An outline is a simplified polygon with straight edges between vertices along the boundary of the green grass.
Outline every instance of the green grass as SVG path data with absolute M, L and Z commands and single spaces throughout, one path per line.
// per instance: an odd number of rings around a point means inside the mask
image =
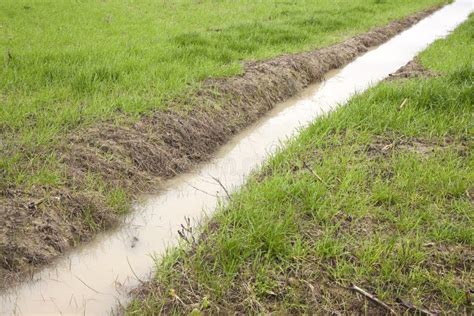
M 446 40 L 438 41 L 419 56 L 424 66 L 439 72 L 441 76 L 383 83 L 352 99 L 348 105 L 318 120 L 268 162 L 224 208 L 202 228 L 202 240 L 196 245 L 175 249 L 158 264 L 156 280 L 149 286 L 145 297 L 132 303 L 128 314 L 144 314 L 193 312 L 222 313 L 237 311 L 247 314 L 275 312 L 285 314 L 344 312 L 348 313 L 375 312 L 373 305 L 364 305 L 349 288 L 352 284 L 360 286 L 397 309 L 397 298 L 443 313 L 469 313 L 466 295 L 473 283 L 474 227 L 473 187 L 474 179 L 473 139 L 474 53 L 474 17 L 468 21 Z M 403 108 L 398 108 L 405 98 L 409 99 Z
M 166 101 L 196 87 L 204 78 L 233 75 L 241 71 L 240 61 L 267 58 L 287 52 L 294 52 L 325 46 L 433 5 L 447 2 L 442 0 L 369 1 L 365 0 L 345 1 L 322 0 L 318 1 L 238 1 L 198 0 L 156 1 L 147 0 L 125 1 L 38 1 L 2 0 L 0 4 L 0 125 L 1 148 L 0 166 L 2 170 L 0 187 L 61 186 L 65 179 L 54 148 L 68 132 L 105 120 L 114 120 L 116 124 L 137 119 L 148 112 L 165 107 Z

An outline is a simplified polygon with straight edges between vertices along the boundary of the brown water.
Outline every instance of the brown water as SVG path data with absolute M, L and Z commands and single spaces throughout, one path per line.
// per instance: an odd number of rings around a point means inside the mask
M 95 241 L 75 250 L 56 262 L 54 266 L 36 274 L 34 279 L 0 295 L 0 313 L 29 315 L 48 314 L 74 314 L 101 315 L 111 312 L 120 304 L 126 304 L 128 300 L 128 291 L 150 277 L 154 265 L 153 256 L 161 256 L 166 249 L 176 244 L 179 226 L 186 223 L 185 218 L 191 218 L 193 223 L 214 211 L 219 200 L 225 195 L 222 185 L 230 192 L 242 185 L 251 171 L 257 168 L 288 139 L 319 116 L 346 102 L 354 93 L 363 91 L 403 66 L 428 45 L 438 38 L 445 36 L 460 23 L 464 21 L 473 10 L 474 4 L 473 0 L 459 0 L 435 13 L 386 43 L 360 57 L 342 69 L 329 74 L 323 83 L 311 86 L 298 96 L 277 106 L 257 123 L 237 136 L 218 152 L 215 159 L 199 168 L 194 172 L 181 175 L 168 182 L 166 188 L 157 195 L 145 197 L 135 206 L 135 210 L 124 222 L 120 229 L 99 236 Z

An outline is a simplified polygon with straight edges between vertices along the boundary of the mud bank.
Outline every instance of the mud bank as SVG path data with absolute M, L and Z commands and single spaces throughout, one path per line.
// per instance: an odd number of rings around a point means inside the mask
M 394 73 L 389 75 L 389 77 L 385 80 L 388 81 L 414 78 L 425 77 L 430 77 L 438 75 L 430 70 L 425 68 L 421 63 L 418 58 L 415 58 L 404 66 L 399 69 Z
M 14 188 L 6 188 L 0 198 L 0 220 L 3 224 L 0 233 L 0 284 L 6 286 L 43 266 L 68 249 L 90 239 L 98 232 L 116 225 L 121 217 L 106 202 L 106 192 L 92 190 L 89 182 L 99 181 L 105 183 L 107 188 L 123 188 L 130 199 L 136 194 L 150 189 L 151 185 L 180 173 L 207 159 L 232 136 L 254 122 L 278 103 L 286 100 L 309 85 L 322 79 L 327 72 L 345 65 L 372 47 L 379 45 L 427 16 L 438 8 L 433 8 L 355 37 L 333 46 L 299 54 L 286 55 L 267 61 L 246 63 L 244 74 L 235 77 L 207 80 L 196 93 L 171 102 L 170 110 L 157 112 L 142 119 L 134 125 L 118 126 L 112 123 L 106 123 L 71 134 L 58 150 L 68 180 L 61 189 L 38 187 L 27 193 Z

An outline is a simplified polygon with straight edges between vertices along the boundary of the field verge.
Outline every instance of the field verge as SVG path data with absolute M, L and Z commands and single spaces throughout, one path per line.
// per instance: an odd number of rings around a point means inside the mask
M 247 63 L 244 75 L 205 81 L 199 91 L 172 101 L 173 105 L 142 118 L 137 122 L 121 123 L 107 122 L 76 130 L 64 136 L 64 140 L 57 144 L 52 154 L 50 147 L 38 147 L 33 152 L 14 143 L 6 143 L 5 152 L 16 158 L 16 152 L 26 153 L 29 163 L 34 165 L 39 157 L 53 157 L 52 161 L 59 161 L 60 183 L 55 185 L 38 183 L 26 188 L 8 181 L 2 182 L 0 201 L 0 221 L 4 224 L 0 233 L 0 278 L 3 285 L 30 270 L 48 263 L 56 256 L 81 242 L 88 240 L 98 232 L 115 225 L 121 213 L 126 212 L 133 195 L 148 189 L 158 181 L 188 169 L 209 157 L 216 148 L 236 133 L 253 122 L 277 103 L 290 97 L 309 84 L 318 80 L 328 71 L 342 66 L 372 46 L 378 45 L 420 20 L 436 9 L 429 9 L 330 47 L 306 53 L 287 55 L 263 62 Z M 5 175 L 11 170 L 5 168 Z
M 184 313 L 269 313 L 298 314 L 319 312 L 324 313 L 460 313 L 471 314 L 472 308 L 474 241 L 472 231 L 474 217 L 472 99 L 474 91 L 473 46 L 474 19 L 472 17 L 447 39 L 438 41 L 419 56 L 419 63 L 432 75 L 385 82 L 350 101 L 348 105 L 318 120 L 270 161 L 221 211 L 204 226 L 199 242 L 174 250 L 159 263 L 156 279 L 142 288 L 137 300 L 129 307 L 129 314 Z M 369 296 L 376 297 L 379 303 L 370 300 Z

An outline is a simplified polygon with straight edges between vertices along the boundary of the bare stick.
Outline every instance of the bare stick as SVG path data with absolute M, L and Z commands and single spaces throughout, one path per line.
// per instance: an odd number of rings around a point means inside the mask
M 230 195 L 226 188 L 225 187 L 219 179 L 211 175 L 211 178 L 217 182 L 222 188 L 226 194 L 229 200 L 232 200 Z
M 408 100 L 408 98 L 405 98 L 401 104 L 400 103 L 399 110 L 400 110 L 404 107 Z
M 329 187 L 329 185 L 314 171 L 304 160 L 303 162 L 303 166 L 307 169 L 322 183 L 327 187 Z
M 105 294 L 103 293 L 102 293 L 96 290 L 87 284 L 82 280 L 79 277 L 75 276 L 76 280 L 77 279 L 87 287 L 93 291 L 98 294 Z
M 361 294 L 369 299 L 373 302 L 383 307 L 388 310 L 391 314 L 396 314 L 394 310 L 388 306 L 388 305 L 377 298 L 373 295 L 369 293 L 363 289 L 355 285 L 352 285 L 351 290 L 353 290 Z
M 210 196 L 218 198 L 218 196 L 207 192 L 196 187 L 190 184 L 188 184 L 189 186 L 198 191 Z
M 127 257 L 126 256 L 127 262 L 132 272 L 137 280 L 142 284 L 144 284 L 144 283 L 137 275 L 131 265 L 129 261 L 128 256 Z

